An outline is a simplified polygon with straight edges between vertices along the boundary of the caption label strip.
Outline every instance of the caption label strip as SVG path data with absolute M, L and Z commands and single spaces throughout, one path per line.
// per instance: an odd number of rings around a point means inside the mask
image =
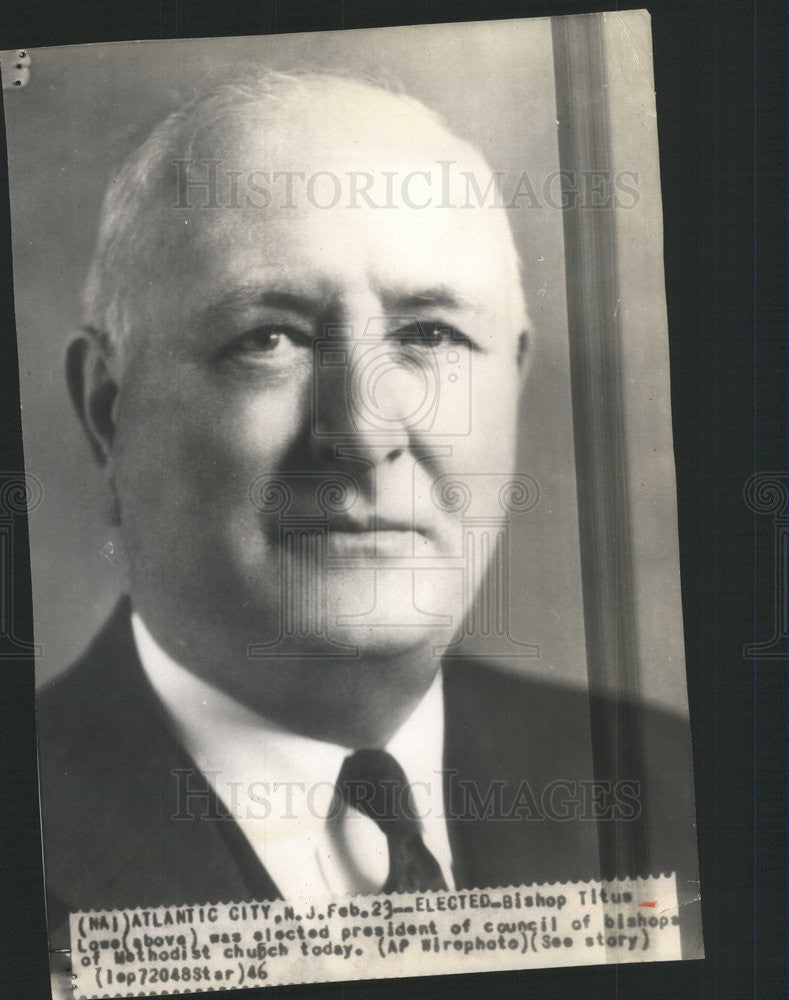
M 70 918 L 74 995 L 79 1000 L 107 997 L 137 997 L 275 985 L 622 962 L 680 960 L 680 925 L 674 875 L 617 882 L 568 883 L 466 892 L 431 892 L 359 897 L 302 905 L 282 901 L 213 904 L 71 914 Z

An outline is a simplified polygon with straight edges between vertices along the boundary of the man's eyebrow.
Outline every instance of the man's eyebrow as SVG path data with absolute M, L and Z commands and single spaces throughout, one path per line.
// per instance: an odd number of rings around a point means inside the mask
M 255 286 L 242 286 L 226 291 L 211 302 L 204 312 L 202 320 L 208 326 L 232 313 L 255 307 L 266 306 L 278 308 L 311 316 L 321 311 L 326 305 L 325 298 L 286 289 Z
M 311 294 L 293 289 L 252 285 L 244 285 L 224 291 L 206 307 L 199 319 L 200 326 L 209 329 L 214 328 L 234 314 L 247 309 L 265 306 L 289 311 L 311 318 L 319 315 L 329 307 L 332 301 L 331 294 Z M 475 308 L 471 302 L 449 286 L 439 285 L 412 290 L 381 293 L 382 304 L 387 314 L 406 315 L 432 308 L 441 308 L 453 311 L 467 311 Z
M 459 311 L 473 309 L 472 303 L 449 286 L 438 285 L 396 294 L 385 294 L 381 297 L 388 312 L 405 312 L 433 307 Z

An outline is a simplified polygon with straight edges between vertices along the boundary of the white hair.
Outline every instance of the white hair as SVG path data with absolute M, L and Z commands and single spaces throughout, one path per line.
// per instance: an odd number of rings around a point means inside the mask
M 409 128 L 423 128 L 453 135 L 439 114 L 417 100 L 387 84 L 362 77 L 310 71 L 292 73 L 251 71 L 217 84 L 173 112 L 156 126 L 147 139 L 127 158 L 109 184 L 103 202 L 97 244 L 83 293 L 83 327 L 112 350 L 126 343 L 134 330 L 144 324 L 141 293 L 161 271 L 161 250 L 166 244 L 167 205 L 174 205 L 175 179 L 174 163 L 191 161 L 199 138 L 246 124 L 254 107 L 259 115 L 261 107 L 267 121 L 286 125 L 308 111 L 314 118 L 317 109 L 329 112 L 339 111 L 347 119 L 360 99 L 391 103 L 379 112 L 383 122 L 388 109 L 408 115 Z M 526 314 L 520 275 L 520 264 L 507 221 L 504 268 L 513 274 L 505 276 L 512 301 L 510 311 L 517 323 L 526 324 Z

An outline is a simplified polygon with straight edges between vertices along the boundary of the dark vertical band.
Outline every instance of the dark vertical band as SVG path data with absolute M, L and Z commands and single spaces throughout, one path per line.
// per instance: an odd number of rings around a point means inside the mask
M 595 774 L 604 779 L 641 777 L 641 741 L 636 714 L 625 707 L 638 699 L 639 684 L 630 528 L 623 426 L 615 228 L 612 203 L 591 198 L 586 180 L 600 171 L 610 184 L 610 156 L 605 81 L 604 43 L 601 14 L 552 18 L 566 269 L 570 362 L 585 628 Z M 600 821 L 601 870 L 603 876 L 647 874 L 649 865 L 645 815 L 640 822 Z M 595 697 L 596 692 L 611 692 L 615 697 L 601 700 Z

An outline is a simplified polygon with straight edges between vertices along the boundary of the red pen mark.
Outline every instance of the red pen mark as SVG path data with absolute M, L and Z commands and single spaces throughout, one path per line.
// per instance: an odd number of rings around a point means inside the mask
M 643 902 L 639 904 L 640 907 L 644 907 L 655 908 L 658 906 L 658 901 L 650 901 L 646 902 Z

